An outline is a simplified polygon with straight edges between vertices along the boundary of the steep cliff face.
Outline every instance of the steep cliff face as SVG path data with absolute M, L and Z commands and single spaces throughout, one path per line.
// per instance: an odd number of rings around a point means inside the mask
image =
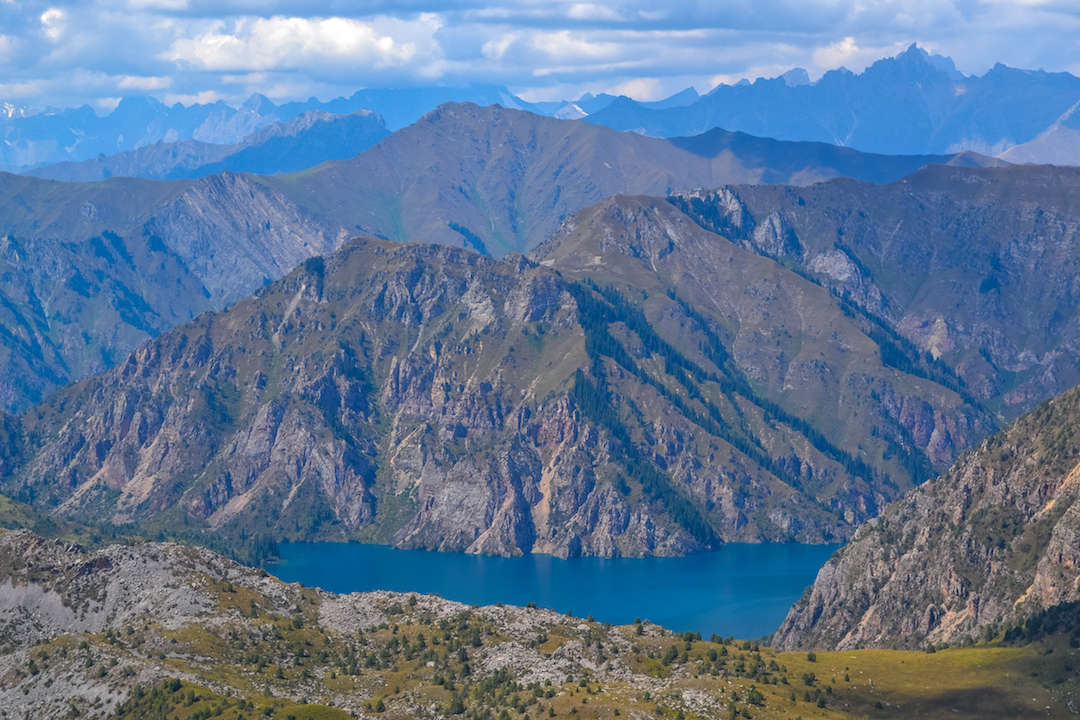
M 1048 402 L 989 440 L 940 478 L 922 486 L 866 524 L 822 569 L 814 585 L 792 610 L 774 638 L 778 648 L 847 648 L 888 645 L 916 646 L 988 636 L 1059 604 L 1080 601 L 1080 388 Z
M 673 201 L 704 224 L 748 248 L 786 264 L 848 301 L 854 309 L 903 338 L 889 353 L 891 361 L 907 368 L 920 361 L 935 380 L 954 372 L 969 393 L 1007 421 L 1080 382 L 1080 259 L 1080 172 L 1076 168 L 1028 167 L 981 169 L 932 166 L 888 186 L 834 181 L 806 188 L 738 187 L 674 197 Z

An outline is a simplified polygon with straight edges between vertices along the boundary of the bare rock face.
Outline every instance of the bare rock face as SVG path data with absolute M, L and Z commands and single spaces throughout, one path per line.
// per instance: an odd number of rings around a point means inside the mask
M 799 600 L 773 639 L 782 648 L 849 648 L 898 644 L 904 646 L 958 642 L 1009 627 L 1054 606 L 1080 599 L 1080 391 L 1076 388 L 1048 402 L 989 440 L 940 478 L 918 488 L 860 529 L 852 540 L 825 565 L 812 588 Z

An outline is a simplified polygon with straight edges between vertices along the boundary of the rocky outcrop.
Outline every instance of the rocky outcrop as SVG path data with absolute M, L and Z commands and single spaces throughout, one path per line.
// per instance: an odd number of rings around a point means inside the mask
M 1080 391 L 1076 388 L 1043 405 L 985 443 L 941 477 L 917 489 L 865 525 L 822 569 L 815 583 L 791 611 L 773 639 L 779 648 L 836 648 L 953 643 L 995 634 L 1057 605 L 1080 601 Z

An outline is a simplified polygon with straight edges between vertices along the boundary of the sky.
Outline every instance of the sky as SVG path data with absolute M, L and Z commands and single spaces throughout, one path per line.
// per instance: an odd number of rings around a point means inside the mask
M 171 104 L 223 100 L 235 104 L 256 91 L 279 100 L 347 96 L 359 88 L 487 83 L 504 85 L 530 101 L 576 98 L 584 92 L 613 92 L 644 100 L 659 99 L 691 85 L 704 92 L 721 82 L 776 76 L 793 67 L 806 67 L 813 79 L 839 65 L 858 72 L 875 59 L 895 54 L 914 41 L 926 49 L 952 57 L 962 72 L 981 74 L 998 61 L 1016 67 L 1080 73 L 1080 0 L 627 0 L 620 2 L 558 0 L 479 1 L 475 0 L 331 0 L 325 1 L 277 0 L 0 0 L 0 101 L 36 108 L 90 104 L 104 113 L 126 95 L 149 94 Z

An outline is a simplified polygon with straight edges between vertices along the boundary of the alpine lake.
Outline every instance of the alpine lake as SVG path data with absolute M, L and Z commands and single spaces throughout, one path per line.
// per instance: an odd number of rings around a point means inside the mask
M 547 555 L 500 557 L 412 550 L 357 543 L 287 543 L 280 546 L 281 560 L 268 569 L 283 580 L 339 593 L 381 590 L 434 594 L 467 604 L 527 604 L 616 624 L 630 624 L 638 617 L 677 631 L 755 639 L 771 634 L 838 545 L 771 544 L 727 544 L 712 552 L 676 558 L 657 557 L 608 559 L 588 557 L 563 559 Z

